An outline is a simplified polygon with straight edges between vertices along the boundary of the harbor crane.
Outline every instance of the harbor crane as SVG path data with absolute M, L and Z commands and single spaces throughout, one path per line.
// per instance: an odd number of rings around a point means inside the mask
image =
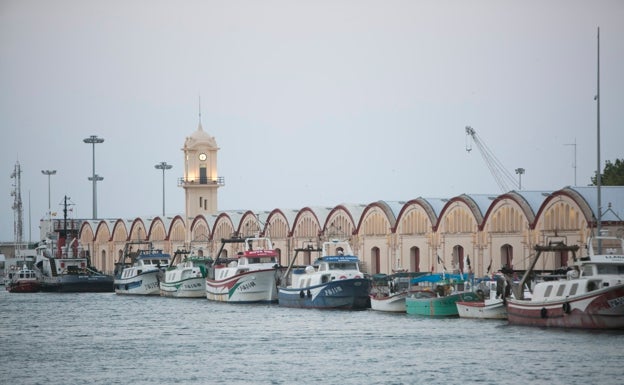
M 512 175 L 503 165 L 500 161 L 481 139 L 473 128 L 467 125 L 465 129 L 467 137 L 466 150 L 469 154 L 472 149 L 471 140 L 475 143 L 495 180 L 502 192 L 505 193 L 514 189 L 519 189 L 519 184 Z M 515 172 L 521 176 L 525 170 L 520 168 L 519 167 Z

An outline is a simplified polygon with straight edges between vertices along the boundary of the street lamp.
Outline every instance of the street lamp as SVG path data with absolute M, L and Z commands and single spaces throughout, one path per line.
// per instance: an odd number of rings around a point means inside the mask
M 517 168 L 516 170 L 515 168 L 515 173 L 519 175 L 519 190 L 521 190 L 522 189 L 521 178 L 524 173 L 525 173 L 525 169 L 523 168 Z
M 97 176 L 95 173 L 95 144 L 103 143 L 105 139 L 100 138 L 95 135 L 91 135 L 90 137 L 83 140 L 84 143 L 92 144 L 92 149 L 93 147 L 92 154 L 93 154 L 92 159 L 92 177 L 87 178 L 93 183 L 93 219 L 97 219 L 97 195 L 96 188 L 97 182 L 103 180 L 103 177 Z
M 51 208 L 50 189 L 50 179 L 51 175 L 55 175 L 56 174 L 56 170 L 42 170 L 41 173 L 48 176 L 48 215 L 51 215 Z
M 163 205 L 163 218 L 165 215 L 165 170 L 170 170 L 173 166 L 168 164 L 165 162 L 159 162 L 161 163 L 155 165 L 154 168 L 162 170 L 163 178 Z

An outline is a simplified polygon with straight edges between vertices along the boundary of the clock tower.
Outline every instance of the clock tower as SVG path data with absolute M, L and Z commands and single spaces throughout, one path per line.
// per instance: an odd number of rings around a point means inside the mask
M 185 191 L 185 213 L 187 220 L 192 219 L 201 214 L 207 215 L 217 213 L 217 192 L 218 188 L 224 185 L 224 178 L 217 175 L 217 153 L 218 149 L 215 139 L 204 131 L 200 121 L 197 129 L 193 134 L 186 138 L 182 151 L 184 152 L 184 175 L 179 184 Z

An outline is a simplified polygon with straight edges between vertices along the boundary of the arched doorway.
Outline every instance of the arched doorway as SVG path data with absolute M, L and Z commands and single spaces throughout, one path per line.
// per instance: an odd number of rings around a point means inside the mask
M 464 249 L 461 245 L 457 245 L 453 247 L 452 258 L 452 267 L 453 273 L 458 273 L 463 272 L 464 268 Z
M 513 269 L 513 248 L 510 244 L 505 244 L 501 247 L 500 251 L 501 257 L 500 264 L 501 262 L 501 269 L 502 267 L 506 267 L 512 269 Z
M 409 271 L 418 272 L 420 271 L 420 250 L 418 247 L 414 246 L 410 248 L 410 253 L 409 268 L 408 266 Z
M 373 247 L 371 250 L 371 270 L 373 270 L 368 273 L 372 274 L 376 274 L 380 272 L 380 249 L 377 247 Z

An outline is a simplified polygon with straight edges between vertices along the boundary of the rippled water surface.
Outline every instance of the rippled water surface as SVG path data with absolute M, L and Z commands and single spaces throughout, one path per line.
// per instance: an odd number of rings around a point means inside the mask
M 508 326 L 505 321 L 483 321 L 459 319 L 433 319 L 368 311 L 327 311 L 281 308 L 276 305 L 231 305 L 210 302 L 204 299 L 181 299 L 154 297 L 133 297 L 96 293 L 62 294 L 53 293 L 13 294 L 2 291 L 0 297 L 0 384 L 308 384 L 520 384 L 624 384 L 624 333 L 557 330 Z

